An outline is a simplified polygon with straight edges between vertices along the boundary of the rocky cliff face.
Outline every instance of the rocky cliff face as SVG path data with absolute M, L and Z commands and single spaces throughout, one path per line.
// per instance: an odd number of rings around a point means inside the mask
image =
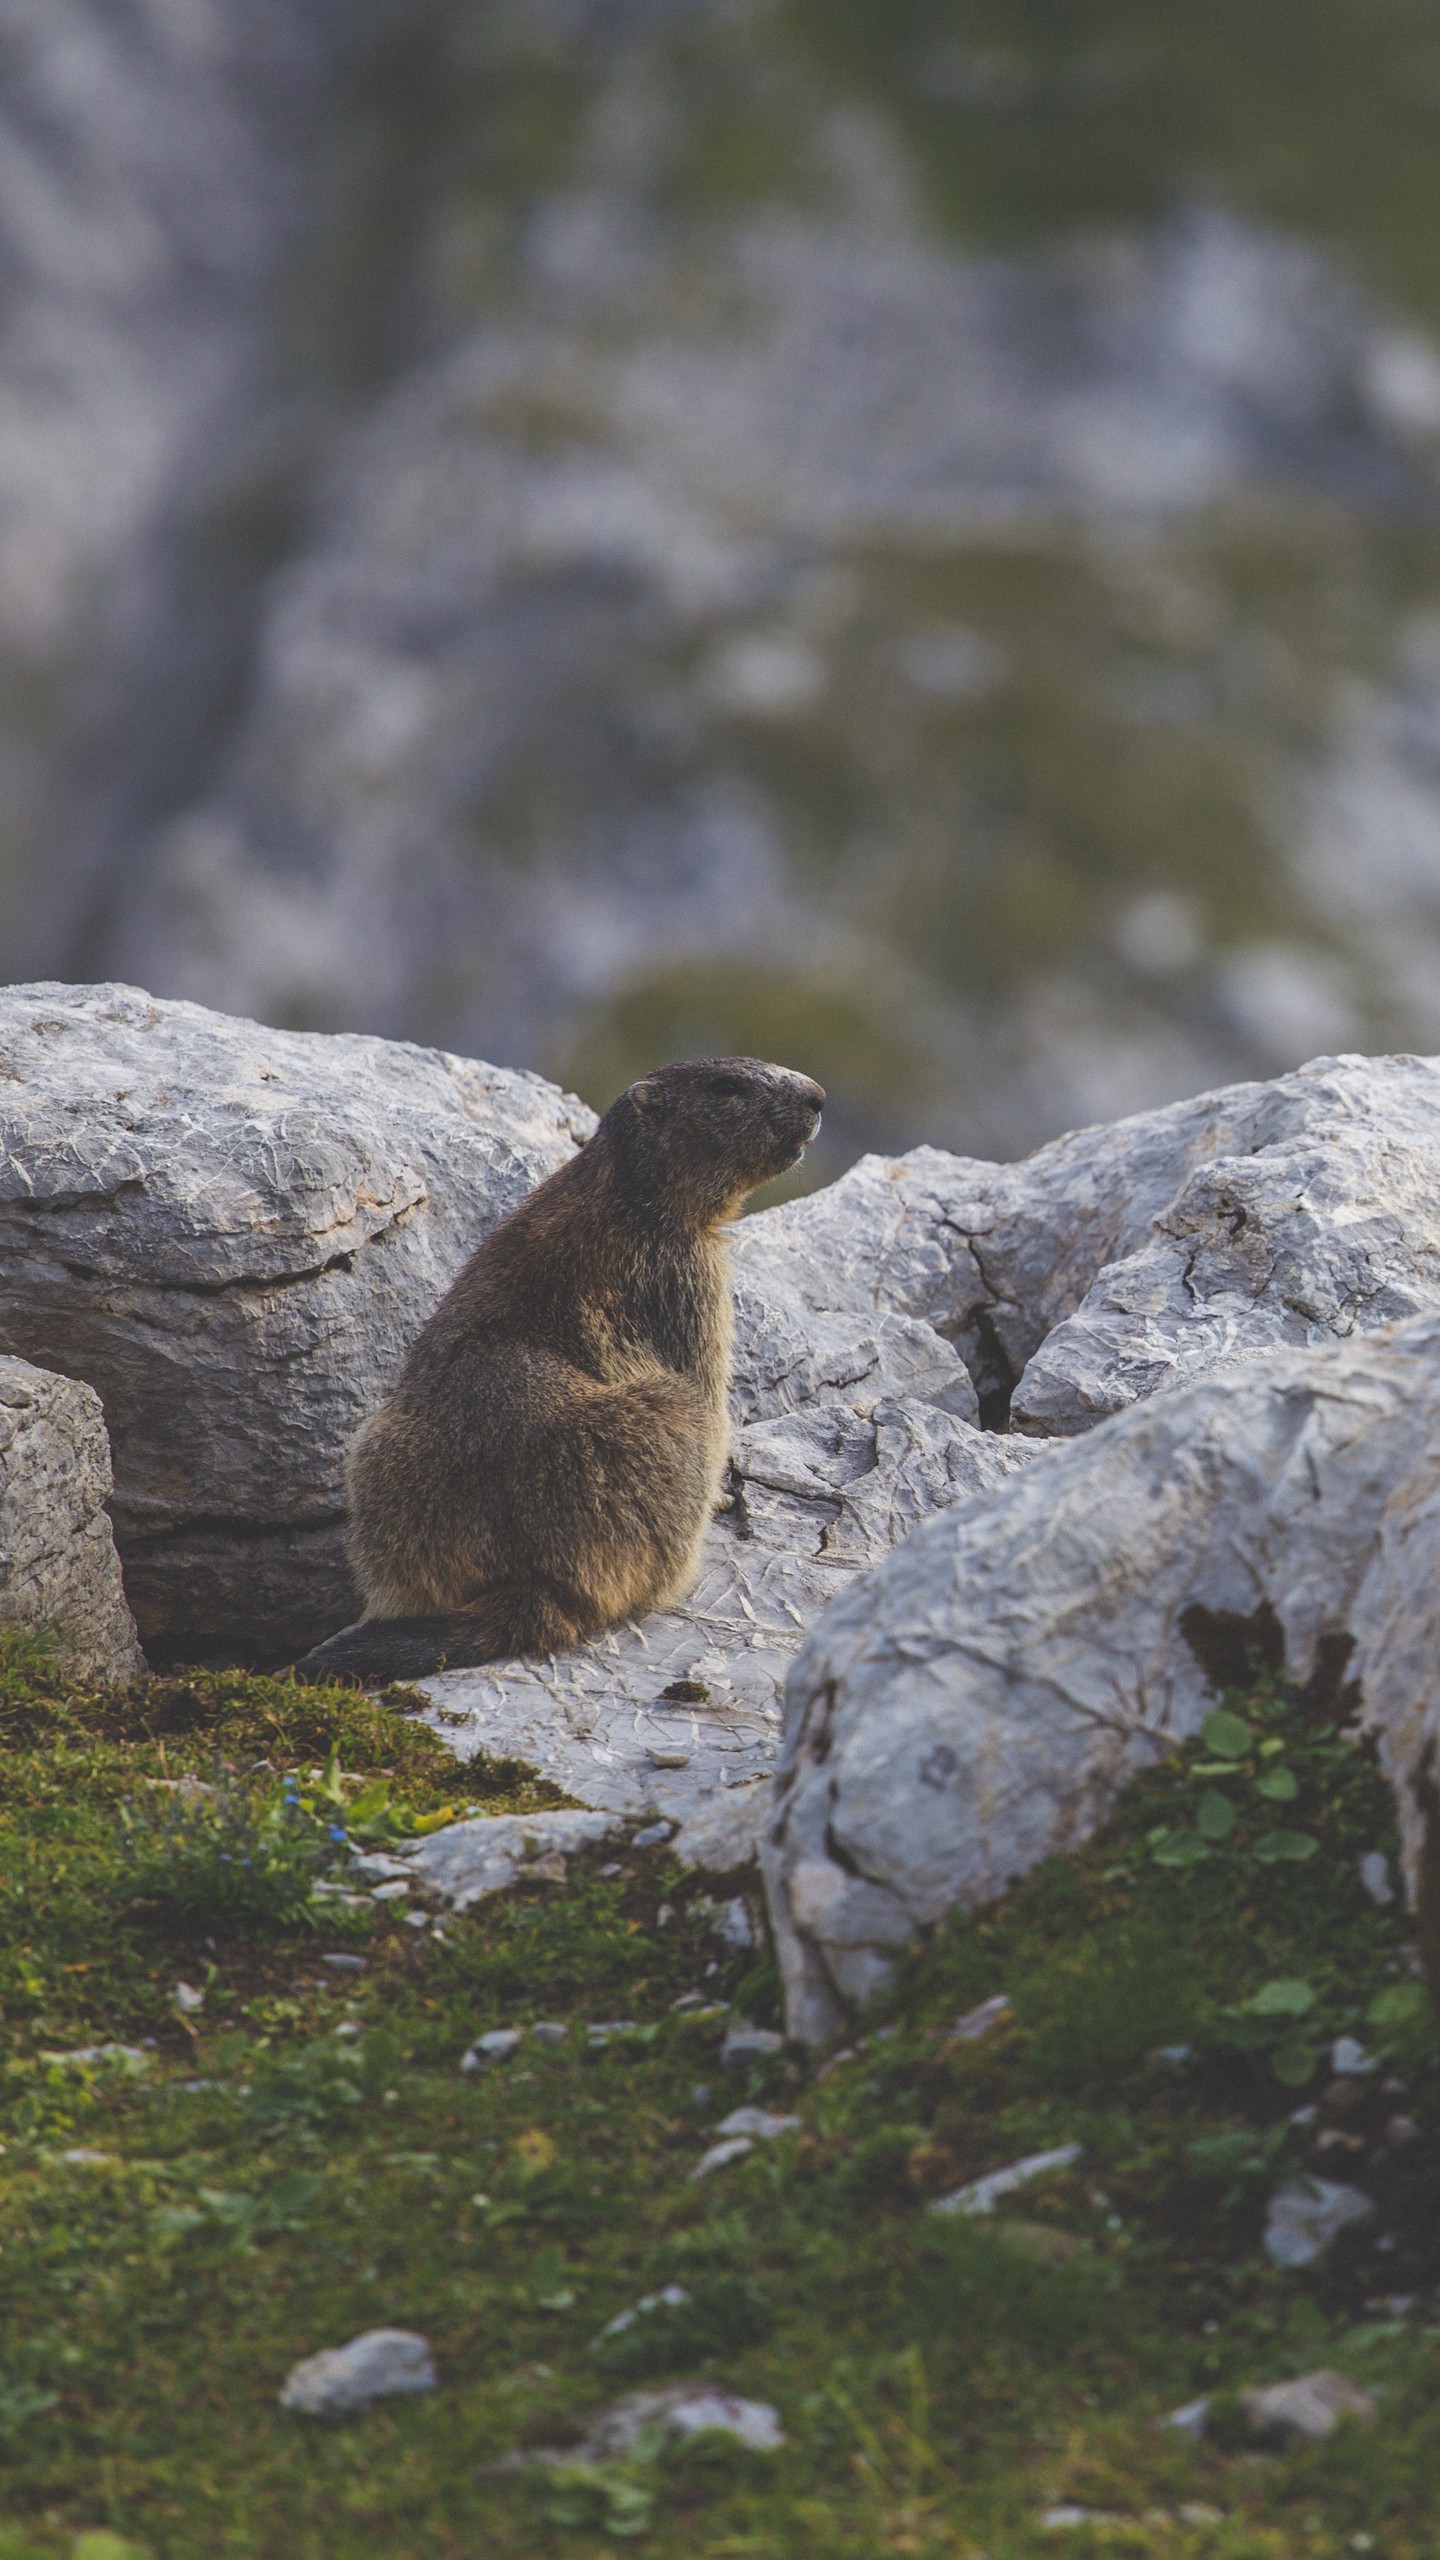
M 142 16 L 69 1 L 12 15 L 0 156 L 8 315 L 0 336 L 0 789 L 14 965 L 123 977 L 295 1027 L 379 1030 L 548 1067 L 600 1094 L 658 1053 L 733 1045 L 810 1064 L 835 1089 L 835 1151 L 915 1132 L 989 1153 L 1334 1046 L 1431 1044 L 1439 1017 L 1434 639 L 1424 612 L 1440 390 L 1419 265 L 1394 256 L 1416 148 L 1387 39 L 1347 77 L 1345 144 L 1366 166 L 1365 209 L 1289 199 L 1247 161 L 1222 102 L 1240 84 L 1310 165 L 1334 106 L 1318 71 L 1221 56 L 1181 30 L 1130 56 L 1084 27 L 968 47 L 924 6 L 863 43 L 804 7 L 371 8 L 200 0 Z M 1217 202 L 1186 205 L 1195 166 L 1223 169 Z M 1345 243 L 1398 298 L 1354 280 Z

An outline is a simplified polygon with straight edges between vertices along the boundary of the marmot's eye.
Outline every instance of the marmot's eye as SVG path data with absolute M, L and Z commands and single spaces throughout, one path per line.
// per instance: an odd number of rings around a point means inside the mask
M 747 1087 L 741 1079 L 736 1077 L 723 1077 L 713 1080 L 710 1089 L 713 1096 L 725 1098 L 741 1098 L 746 1093 Z

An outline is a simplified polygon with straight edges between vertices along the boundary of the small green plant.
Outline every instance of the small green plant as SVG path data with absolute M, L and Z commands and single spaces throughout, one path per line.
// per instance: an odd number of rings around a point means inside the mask
M 1306 1862 L 1315 1854 L 1319 1843 L 1309 1832 L 1277 1826 L 1271 1808 L 1293 1804 L 1301 1793 L 1301 1780 L 1285 1756 L 1292 1746 L 1283 1733 L 1258 1734 L 1251 1723 L 1226 1707 L 1207 1716 L 1200 1736 L 1208 1757 L 1193 1759 L 1186 1774 L 1199 1791 L 1192 1824 L 1187 1827 L 1156 1826 L 1147 1842 L 1158 1864 L 1179 1867 L 1201 1863 L 1224 1847 L 1242 1852 L 1261 1865 Z
M 293 1779 L 277 1787 L 253 1776 L 245 1781 L 218 1765 L 210 1782 L 180 1782 L 173 1789 L 127 1800 L 121 1809 L 123 1867 L 131 1898 L 162 1907 L 189 1922 L 211 1921 L 227 1927 L 273 1927 L 313 1922 L 312 1886 L 347 1838 L 343 1826 L 320 1820 L 304 1804 Z

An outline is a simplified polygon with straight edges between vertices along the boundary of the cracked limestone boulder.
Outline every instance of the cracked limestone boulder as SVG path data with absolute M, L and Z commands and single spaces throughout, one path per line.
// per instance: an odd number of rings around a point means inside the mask
M 1059 1441 L 1187 1379 L 1282 1344 L 1333 1341 L 1440 1302 L 1440 1064 L 1420 1059 L 1325 1060 L 1270 1085 L 1246 1085 L 1060 1139 L 1019 1165 L 988 1165 L 923 1148 L 897 1160 L 869 1157 L 827 1190 L 741 1221 L 734 1244 L 736 1326 L 732 1506 L 710 1531 L 698 1581 L 684 1604 L 546 1665 L 507 1664 L 425 1683 L 435 1716 L 458 1748 L 518 1753 L 591 1806 L 659 1812 L 682 1825 L 681 1853 L 723 1867 L 758 1837 L 780 1739 L 782 1687 L 803 1634 L 862 1571 L 935 1513 L 996 1494 L 1015 1472 Z
M 967 1413 L 963 1383 L 946 1390 L 935 1374 L 933 1343 L 954 1350 L 977 1396 L 981 1419 L 1034 1436 L 1072 1436 L 1166 1387 L 1269 1347 L 1347 1337 L 1440 1304 L 1440 1059 L 1347 1057 L 1320 1060 L 1272 1083 L 1243 1084 L 1060 1138 L 1020 1163 L 994 1166 L 922 1147 L 899 1159 L 867 1158 L 825 1192 L 748 1222 L 739 1259 L 740 1390 L 755 1411 L 778 1411 L 843 1378 L 846 1347 L 868 1316 L 872 1362 L 893 1362 L 900 1394 L 911 1362 L 922 1393 Z M 749 1305 L 762 1292 L 783 1311 L 760 1321 Z
M 810 2044 L 826 2041 L 885 1984 L 899 1949 L 948 1911 L 983 1905 L 1048 1853 L 1078 1844 L 1104 1819 L 1126 1779 L 1198 1729 L 1214 1701 L 1199 1632 L 1234 1617 L 1274 1626 L 1291 1676 L 1347 1684 L 1397 1797 L 1404 1868 L 1433 1988 L 1440 1988 L 1440 1695 L 1440 1311 L 1382 1333 L 1264 1354 L 1144 1401 L 990 1493 L 933 1518 L 836 1601 L 798 1658 L 788 1684 L 776 1820 L 765 1851 L 767 1896 L 786 1982 L 788 2030 Z
M 59 1667 L 72 1679 L 120 1683 L 141 1675 L 145 1667 L 124 1592 L 106 1504 L 111 1490 L 111 1459 L 100 1400 L 89 1387 L 13 1358 L 0 1358 L 0 1619 L 50 1631 L 57 1640 Z
M 402 1352 L 480 1237 L 587 1136 L 593 1116 L 542 1079 L 375 1038 L 284 1033 L 122 987 L 40 984 L 0 992 L 0 1349 L 89 1384 L 102 1400 L 114 1458 L 113 1520 L 130 1604 L 155 1660 L 239 1652 L 281 1661 L 342 1621 L 354 1606 L 343 1555 L 342 1461 L 350 1435 L 386 1389 Z

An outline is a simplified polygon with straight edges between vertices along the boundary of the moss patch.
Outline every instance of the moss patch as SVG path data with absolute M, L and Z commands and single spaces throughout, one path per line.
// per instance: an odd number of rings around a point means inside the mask
M 1414 1993 L 1404 1914 L 1363 1891 L 1359 1856 L 1393 1852 L 1387 1796 L 1366 1754 L 1267 1677 L 1228 1700 L 1231 1722 L 1131 1789 L 1106 1834 L 913 1951 L 886 2017 L 847 2059 L 819 2071 L 785 2056 L 735 2080 L 718 2062 L 726 2011 L 773 2015 L 774 1971 L 714 1932 L 711 1881 L 682 1873 L 664 1850 L 609 1854 L 420 1930 L 395 1905 L 322 1896 L 291 1922 L 156 1909 L 126 1863 L 124 1799 L 223 1767 L 258 1806 L 314 1795 L 327 1767 L 351 1806 L 384 1775 L 395 1820 L 422 1819 L 450 1800 L 524 1810 L 538 1794 L 516 1770 L 457 1767 L 402 1707 L 227 1675 L 152 1683 L 122 1696 L 67 1690 L 23 1644 L 1 1675 L 0 1873 L 6 1902 L 0 2208 L 4 2560 L 86 2552 L 81 2535 L 107 2530 L 160 2560 L 284 2554 L 303 2560 L 547 2560 L 631 2541 L 662 2556 L 939 2554 L 1021 2560 L 1058 2547 L 1044 2508 L 1075 2503 L 1111 2519 L 1066 2535 L 1064 2548 L 1228 2560 L 1429 2554 L 1440 2522 L 1434 2283 L 1436 2040 Z M 701 2441 L 683 2455 L 558 2474 L 489 2467 L 524 2444 L 564 2442 L 607 2397 L 679 2373 L 703 2373 L 780 2409 L 788 2445 L 772 2459 Z M 1325 2363 L 1385 2388 L 1379 2427 L 1263 2462 L 1156 2427 L 1180 2401 Z M 379 2324 L 419 2328 L 435 2348 L 441 2389 L 336 2426 L 282 2414 L 275 2393 L 295 2359 Z M 1283 2274 L 1261 2248 L 1264 2200 L 1285 2174 L 1359 2176 L 1381 2208 L 1311 2273 Z M 1084 2155 L 986 2220 L 929 2211 L 938 2196 L 1021 2155 L 1077 2141 Z M 697 2181 L 691 2172 L 728 2107 L 749 2100 L 800 2116 L 799 2131 Z M 567 2036 L 466 2076 L 459 2057 L 486 2028 L 551 2019 Z M 1012 2018 L 978 2042 L 952 2033 L 959 2013 L 1003 1989 Z M 1303 2089 L 1264 2000 L 1275 1983 L 1304 1986 L 1275 2016 L 1311 2056 Z M 1377 2069 L 1335 2081 L 1327 2051 L 1341 2032 L 1368 2045 Z M 596 2345 L 613 2315 L 669 2285 L 685 2296 Z M 1299 1857 L 1261 1854 L 1277 1826 L 1315 1843 Z

